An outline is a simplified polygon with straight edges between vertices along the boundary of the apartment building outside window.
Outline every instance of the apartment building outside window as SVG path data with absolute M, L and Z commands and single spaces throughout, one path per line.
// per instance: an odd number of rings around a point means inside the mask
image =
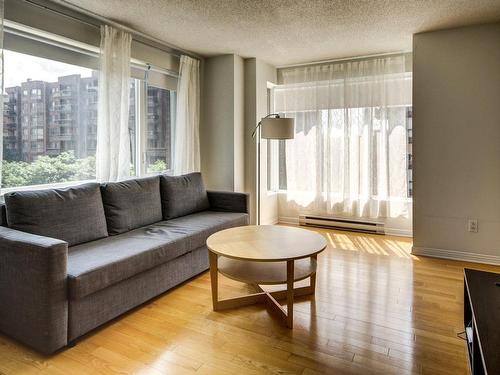
M 3 158 L 2 189 L 28 186 L 94 180 L 97 134 L 98 72 L 89 68 L 11 51 L 4 49 L 4 101 Z M 175 106 L 175 91 L 145 85 L 144 81 L 131 78 L 130 116 L 129 120 L 131 141 L 131 175 L 164 172 L 171 168 L 171 144 Z M 143 100 L 146 111 L 145 116 L 138 116 L 137 107 Z
M 160 172 L 171 168 L 171 149 L 173 130 L 172 125 L 172 121 L 165 121 L 165 119 L 171 119 L 173 114 L 172 112 L 175 92 L 152 86 L 148 86 L 147 91 L 147 121 L 146 136 L 145 157 L 146 169 L 148 173 Z

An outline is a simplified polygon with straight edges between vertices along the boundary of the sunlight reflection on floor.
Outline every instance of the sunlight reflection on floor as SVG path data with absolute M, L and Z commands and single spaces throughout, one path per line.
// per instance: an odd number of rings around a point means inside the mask
M 354 251 L 382 256 L 393 256 L 418 260 L 418 257 L 411 255 L 412 242 L 411 238 L 399 237 L 380 235 L 375 235 L 368 237 L 365 234 L 349 232 L 344 233 L 339 231 L 328 231 L 318 229 L 327 239 L 331 247 L 335 249 Z

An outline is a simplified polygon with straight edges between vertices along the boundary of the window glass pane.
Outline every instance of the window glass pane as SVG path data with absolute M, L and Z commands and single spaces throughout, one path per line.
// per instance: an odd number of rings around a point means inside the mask
M 287 188 L 286 162 L 286 145 L 285 140 L 279 140 L 278 160 L 279 170 L 279 190 L 286 190 Z
M 2 188 L 95 179 L 95 158 L 97 115 L 97 73 L 89 69 L 4 50 L 4 76 L 5 80 L 4 101 L 3 160 Z
M 146 173 L 154 173 L 163 172 L 171 169 L 171 148 L 174 113 L 175 111 L 175 91 L 168 90 L 150 86 L 148 86 L 147 91 L 147 120 L 146 118 L 147 125 L 145 129 L 145 159 Z
M 413 113 L 413 109 L 411 106 L 406 108 L 406 118 L 407 140 L 407 166 L 408 188 L 408 197 L 411 198 L 413 197 L 413 149 L 412 151 L 413 143 L 413 132 L 412 123 Z
M 322 148 L 331 150 L 326 155 L 328 162 L 323 170 L 324 176 L 335 176 L 329 184 L 329 193 L 340 195 L 343 191 L 344 178 L 346 174 L 344 157 L 346 153 L 356 151 L 355 158 L 351 156 L 350 163 L 358 163 L 359 157 L 369 161 L 371 170 L 377 172 L 368 177 L 355 174 L 350 175 L 352 185 L 358 184 L 359 178 L 371 179 L 369 183 L 363 184 L 370 187 L 370 194 L 377 197 L 385 188 L 382 181 L 377 180 L 386 172 L 396 180 L 400 174 L 406 174 L 406 184 L 391 184 L 388 191 L 390 197 L 413 198 L 413 182 L 412 121 L 413 111 L 411 106 L 390 106 L 386 107 L 361 107 L 357 108 L 321 110 L 310 112 L 303 111 L 280 113 L 280 115 L 295 118 L 296 130 L 296 135 L 300 132 L 307 134 L 304 130 L 306 126 L 311 126 L 307 130 L 315 129 L 319 132 Z M 293 154 L 297 142 L 287 144 L 284 140 L 280 140 L 278 152 L 279 174 L 279 190 L 287 190 L 287 170 L 287 153 Z M 385 164 L 385 157 L 390 159 L 391 163 L 387 172 L 382 169 Z M 381 134 L 383 127 L 389 135 L 386 141 Z M 385 141 L 389 143 L 387 156 L 383 151 Z M 310 137 L 306 142 L 317 142 L 317 137 Z M 318 151 L 317 160 L 324 160 L 322 154 Z M 364 142 L 370 142 L 370 147 L 360 147 Z M 370 154 L 363 154 L 362 150 L 370 150 Z M 321 121 L 312 120 L 315 116 L 319 116 Z M 345 137 L 345 132 L 349 132 L 349 136 Z
M 2 188 L 7 188 L 88 180 L 95 180 L 95 157 L 97 141 L 97 119 L 98 73 L 90 69 L 24 54 L 4 50 L 4 107 Z M 135 96 L 135 82 L 131 79 L 130 128 L 132 157 L 131 170 L 135 172 L 135 131 L 136 127 Z
M 137 119 L 138 121 L 137 113 L 136 88 L 138 83 L 135 79 L 131 79 L 130 82 L 129 108 L 129 124 L 130 146 L 131 163 L 130 170 L 130 176 L 137 176 L 136 161 L 136 129 L 138 128 Z

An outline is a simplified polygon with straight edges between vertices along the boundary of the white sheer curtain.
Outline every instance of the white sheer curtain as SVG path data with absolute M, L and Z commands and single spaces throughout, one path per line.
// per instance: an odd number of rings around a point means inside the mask
M 130 71 L 131 35 L 127 33 L 108 26 L 102 26 L 101 31 L 100 59 L 97 137 L 96 162 L 96 172 L 98 181 L 116 181 L 130 176 L 131 162 L 130 137 L 128 123 L 129 119 Z
M 390 57 L 282 70 L 283 84 L 274 89 L 274 111 L 295 118 L 296 133 L 294 140 L 286 142 L 285 156 L 286 167 L 287 201 L 296 206 L 303 212 L 313 212 L 318 214 L 373 218 L 400 217 L 409 217 L 407 193 L 407 113 L 411 105 L 411 72 L 406 72 L 404 55 Z
M 199 121 L 200 101 L 199 61 L 190 57 L 182 55 L 180 61 L 180 71 L 177 89 L 177 103 L 175 133 L 173 173 L 176 175 L 200 171 Z

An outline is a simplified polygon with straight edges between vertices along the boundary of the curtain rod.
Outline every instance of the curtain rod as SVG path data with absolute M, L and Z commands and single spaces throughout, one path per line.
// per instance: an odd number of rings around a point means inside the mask
M 316 65 L 338 62 L 372 58 L 387 56 L 405 54 L 413 52 L 411 51 L 399 51 L 395 52 L 392 52 L 376 54 L 358 56 L 334 59 L 323 60 L 310 62 L 293 64 L 278 66 L 275 68 L 279 69 L 283 69 L 297 67 Z
M 165 51 L 179 58 L 183 54 L 199 60 L 202 58 L 200 55 L 183 49 L 142 32 L 137 31 L 129 27 L 109 19 L 87 10 L 79 6 L 71 4 L 65 0 L 50 0 L 50 1 L 76 12 L 114 27 L 118 28 L 131 34 L 158 44 L 167 48 Z M 32 0 L 23 0 L 24 2 L 62 16 L 96 28 L 100 28 L 100 24 L 96 24 L 68 14 L 38 3 Z M 146 42 L 136 39 L 136 42 L 152 47 L 161 49 L 157 45 L 153 45 Z
M 14 35 L 31 40 L 47 44 L 52 46 L 79 53 L 90 57 L 99 58 L 99 47 L 90 46 L 83 43 L 73 43 L 63 37 L 57 40 L 50 37 L 50 33 L 45 32 L 46 35 L 30 32 L 29 27 L 23 26 L 10 20 L 4 20 L 5 25 L 4 30 L 5 33 Z M 175 78 L 179 77 L 178 73 L 172 70 L 161 67 L 145 62 L 144 62 L 131 58 L 131 66 L 145 71 L 150 70 L 171 76 Z

